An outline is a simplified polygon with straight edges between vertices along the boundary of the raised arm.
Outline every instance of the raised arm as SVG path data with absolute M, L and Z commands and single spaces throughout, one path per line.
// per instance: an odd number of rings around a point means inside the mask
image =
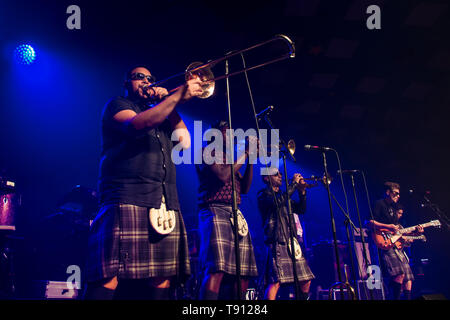
M 185 85 L 180 87 L 175 93 L 167 97 L 154 107 L 139 113 L 137 113 L 132 110 L 122 110 L 113 116 L 114 120 L 124 124 L 136 130 L 150 129 L 158 126 L 172 113 L 177 105 L 192 98 L 192 97 L 200 95 L 203 91 L 200 86 L 201 82 L 198 78 L 194 78 L 187 81 Z M 156 88 L 155 90 L 160 90 L 164 88 Z
M 191 144 L 191 140 L 189 132 L 184 122 L 181 117 L 176 110 L 174 110 L 169 114 L 168 119 L 170 122 L 175 135 L 176 139 L 181 145 L 183 149 L 187 149 L 189 148 Z
M 294 173 L 292 183 L 289 185 L 288 190 L 289 194 L 291 197 L 292 211 L 298 214 L 304 214 L 306 211 L 306 183 L 301 174 L 297 173 Z M 299 201 L 294 201 L 292 198 L 293 193 L 297 190 L 299 198 Z
M 216 177 L 224 183 L 226 183 L 230 180 L 231 176 L 231 172 L 230 165 L 226 164 L 222 164 L 214 163 L 213 164 L 209 166 L 211 171 L 216 175 Z M 247 153 L 243 153 L 238 159 L 234 165 L 234 173 L 238 172 L 239 170 L 242 166 L 245 160 L 246 154 Z
M 246 163 L 247 163 L 243 178 L 241 182 L 241 194 L 247 194 L 249 191 L 252 183 L 253 173 L 253 164 L 249 163 L 249 160 L 248 151 L 245 152 L 246 156 Z

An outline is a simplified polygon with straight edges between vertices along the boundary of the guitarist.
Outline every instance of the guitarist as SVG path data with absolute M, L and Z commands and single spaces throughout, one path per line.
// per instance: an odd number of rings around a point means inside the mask
M 289 227 L 288 209 L 285 199 L 285 193 L 282 192 L 281 187 L 283 182 L 281 173 L 276 169 L 272 175 L 266 175 L 262 176 L 267 188 L 263 189 L 258 192 L 258 207 L 262 217 L 265 237 L 265 243 L 268 248 L 268 255 L 267 268 L 264 277 L 267 277 L 268 285 L 265 292 L 265 299 L 271 300 L 275 300 L 279 289 L 281 285 L 294 283 L 293 265 L 291 257 L 289 253 L 288 244 L 291 238 L 289 233 L 296 229 L 295 225 Z M 309 295 L 309 290 L 311 282 L 314 276 L 309 267 L 306 260 L 303 256 L 296 260 L 296 271 L 299 283 L 299 300 L 307 300 Z M 306 212 L 306 184 L 302 176 L 298 173 L 293 175 L 293 180 L 288 189 L 290 195 L 298 191 L 299 201 L 291 201 L 293 213 L 302 214 Z M 294 237 L 298 237 L 295 230 Z M 294 216 L 292 220 L 294 225 Z
M 404 298 L 408 300 L 411 298 L 411 289 L 414 278 L 409 263 L 408 259 L 403 250 L 399 250 L 395 245 L 390 250 L 382 250 L 381 257 L 383 269 L 390 277 L 390 284 L 393 300 L 400 300 L 402 288 L 404 289 Z M 370 220 L 369 226 L 375 229 L 386 229 L 395 234 L 401 227 L 399 224 L 399 219 L 403 214 L 403 207 L 399 206 L 398 203 L 400 196 L 400 185 L 396 183 L 385 182 L 386 191 L 386 195 L 384 199 L 379 200 L 375 203 L 374 214 L 374 220 Z M 416 231 L 423 234 L 423 228 L 419 226 Z

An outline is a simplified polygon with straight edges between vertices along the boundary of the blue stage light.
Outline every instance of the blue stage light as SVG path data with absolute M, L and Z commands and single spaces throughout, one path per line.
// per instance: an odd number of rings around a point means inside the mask
M 23 44 L 24 45 L 20 45 L 16 48 L 14 53 L 16 61 L 21 64 L 25 65 L 29 65 L 33 63 L 35 61 L 36 57 L 36 53 L 32 46 Z

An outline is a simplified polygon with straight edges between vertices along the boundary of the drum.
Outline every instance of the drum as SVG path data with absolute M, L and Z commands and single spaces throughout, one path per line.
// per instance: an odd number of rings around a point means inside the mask
M 0 178 L 1 182 L 0 187 L 0 230 L 10 230 L 14 231 L 16 229 L 15 224 L 15 215 L 20 205 L 20 196 L 15 193 L 14 183 L 9 181 L 4 181 Z

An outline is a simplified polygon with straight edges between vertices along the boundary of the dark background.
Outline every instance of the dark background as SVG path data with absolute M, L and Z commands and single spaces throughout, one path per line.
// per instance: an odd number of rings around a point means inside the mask
M 17 218 L 18 230 L 16 272 L 19 290 L 33 280 L 66 280 L 65 268 L 82 260 L 86 228 L 55 214 L 61 212 L 60 205 L 66 195 L 78 185 L 95 191 L 101 145 L 100 120 L 103 105 L 113 96 L 123 94 L 123 74 L 132 65 L 145 63 L 159 80 L 182 71 L 193 61 L 205 61 L 219 57 L 231 50 L 242 49 L 283 32 L 296 43 L 296 57 L 248 72 L 257 112 L 273 104 L 272 120 L 284 139 L 294 138 L 297 144 L 296 163 L 288 162 L 289 176 L 298 171 L 305 176 L 323 174 L 321 153 L 303 151 L 302 145 L 308 144 L 329 146 L 338 149 L 343 169 L 364 169 L 372 202 L 383 196 L 383 182 L 392 180 L 401 184 L 401 202 L 406 205 L 405 226 L 437 219 L 432 210 L 421 206 L 424 193 L 446 213 L 450 209 L 447 141 L 444 137 L 448 119 L 447 106 L 450 102 L 450 50 L 449 39 L 450 9 L 447 1 L 430 1 L 296 0 L 246 2 L 176 1 L 111 2 L 87 1 L 2 1 L 0 11 L 0 136 L 2 140 L 0 159 L 0 175 L 15 182 L 23 203 Z M 448 255 L 449 232 L 444 228 L 426 230 L 428 242 L 415 244 L 410 253 L 419 277 L 415 285 L 417 295 L 423 292 L 441 292 L 449 296 Z M 309 190 L 308 211 L 303 220 L 307 247 L 332 238 L 327 197 L 324 187 Z M 189 128 L 193 128 L 193 120 L 204 120 L 204 129 L 215 119 L 226 117 L 225 81 L 218 81 L 215 96 L 206 100 L 194 100 L 178 108 Z M 197 226 L 196 204 L 197 179 L 193 165 L 182 164 L 177 169 L 180 200 L 187 227 L 193 231 Z M 255 127 L 247 88 L 242 75 L 230 78 L 233 127 L 245 129 Z M 250 224 L 258 256 L 263 256 L 261 223 L 256 206 L 256 192 L 263 186 L 256 169 L 252 189 L 243 200 L 242 209 Z M 18 66 L 13 59 L 14 48 L 23 42 L 33 45 L 37 53 L 37 61 L 31 66 Z M 381 7 L 381 30 L 368 30 L 366 7 L 375 3 Z M 66 8 L 74 3 L 81 7 L 81 30 L 68 30 Z M 329 170 L 336 180 L 330 187 L 344 207 L 345 199 L 336 175 L 337 163 L 334 154 L 328 153 Z M 355 175 L 357 194 L 363 221 L 369 217 L 368 205 L 360 175 Z M 274 44 L 247 56 L 248 64 L 283 50 L 282 43 Z M 351 218 L 358 224 L 351 185 L 345 176 Z M 334 206 L 340 241 L 345 241 L 342 214 Z M 230 59 L 230 66 L 234 70 L 240 66 L 240 59 Z M 428 264 L 420 263 L 421 259 L 428 259 Z M 222 74 L 219 66 L 213 72 Z

